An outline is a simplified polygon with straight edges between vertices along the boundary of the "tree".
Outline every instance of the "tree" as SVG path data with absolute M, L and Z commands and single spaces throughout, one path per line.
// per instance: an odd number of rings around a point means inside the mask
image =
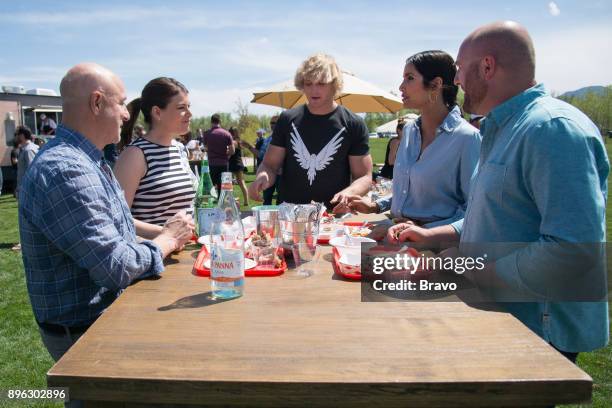
M 561 99 L 573 105 L 587 115 L 598 127 L 603 136 L 607 138 L 607 132 L 612 128 L 612 86 L 607 86 L 603 93 L 603 94 L 592 92 L 580 97 L 561 97 Z

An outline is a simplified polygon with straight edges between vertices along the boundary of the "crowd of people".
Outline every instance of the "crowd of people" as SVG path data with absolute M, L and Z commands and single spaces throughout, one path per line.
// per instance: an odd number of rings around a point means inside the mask
M 372 201 L 365 197 L 372 183 L 372 159 L 369 152 L 368 131 L 363 119 L 335 101 L 343 86 L 342 72 L 331 56 L 319 53 L 306 59 L 296 71 L 295 86 L 306 95 L 307 103 L 271 118 L 272 134 L 265 139 L 261 133 L 254 146 L 241 139 L 237 128 L 223 129 L 219 115 L 211 116 L 212 128 L 199 136 L 189 148 L 178 145 L 176 139 L 189 131 L 191 114 L 188 88 L 173 78 L 154 78 L 143 89 L 140 97 L 126 105 L 124 84 L 113 72 L 95 63 L 79 64 L 69 70 L 60 84 L 64 112 L 62 123 L 55 128 L 56 137 L 36 154 L 29 131 L 19 133 L 24 143 L 18 161 L 25 164 L 18 178 L 19 219 L 23 258 L 31 302 L 44 344 L 56 361 L 72 345 L 132 281 L 163 273 L 163 258 L 186 245 L 194 230 L 191 206 L 195 192 L 194 176 L 186 159 L 189 150 L 206 148 L 213 183 L 219 186 L 221 173 L 229 170 L 235 173 L 246 204 L 251 199 L 270 204 L 275 190 L 279 201 L 298 203 L 324 202 L 332 212 L 390 213 L 401 221 L 388 230 L 388 241 L 444 242 L 605 242 L 605 203 L 609 163 L 598 128 L 577 109 L 551 96 L 535 79 L 534 44 L 525 28 L 511 21 L 480 26 L 462 42 L 456 61 L 444 51 L 423 51 L 406 59 L 400 89 L 404 106 L 420 113 L 414 123 L 398 123 L 398 137 L 389 144 L 381 176 L 393 179 L 393 196 Z M 604 302 L 539 302 L 506 304 L 510 312 L 573 362 L 578 352 L 594 350 L 608 343 L 608 305 Z M 534 290 L 526 273 L 538 273 L 525 266 L 538 253 L 524 248 L 501 260 L 489 262 L 482 273 L 520 290 Z M 243 147 L 257 157 L 256 179 L 247 187 L 244 181 Z M 102 151 L 111 144 L 120 152 L 111 171 Z M 460 86 L 465 94 L 463 110 L 472 115 L 465 121 L 456 99 Z M 139 112 L 143 114 L 147 130 L 133 127 Z

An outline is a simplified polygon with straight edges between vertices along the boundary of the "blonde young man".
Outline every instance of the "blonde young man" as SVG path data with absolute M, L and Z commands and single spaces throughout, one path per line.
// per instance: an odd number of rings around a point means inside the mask
M 367 192 L 371 182 L 372 162 L 369 150 L 367 128 L 363 120 L 344 107 L 337 104 L 334 100 L 341 92 L 343 81 L 341 71 L 333 58 L 329 55 L 316 54 L 304 61 L 298 69 L 295 76 L 295 86 L 304 93 L 307 99 L 307 104 L 286 111 L 281 114 L 272 134 L 272 140 L 258 171 L 256 179 L 249 187 L 249 197 L 261 201 L 260 192 L 274 184 L 278 170 L 282 169 L 283 176 L 279 186 L 279 201 L 296 203 L 323 202 L 336 213 L 348 212 L 347 198 L 354 194 L 363 195 Z

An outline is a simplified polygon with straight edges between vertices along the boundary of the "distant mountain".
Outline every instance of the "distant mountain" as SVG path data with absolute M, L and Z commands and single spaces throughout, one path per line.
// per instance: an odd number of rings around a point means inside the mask
M 594 92 L 599 95 L 603 95 L 604 91 L 605 91 L 606 87 L 602 86 L 587 86 L 589 87 L 584 87 L 577 90 L 571 91 L 569 91 L 559 96 L 560 97 L 566 98 L 579 97 L 583 97 L 587 94 L 593 92 Z

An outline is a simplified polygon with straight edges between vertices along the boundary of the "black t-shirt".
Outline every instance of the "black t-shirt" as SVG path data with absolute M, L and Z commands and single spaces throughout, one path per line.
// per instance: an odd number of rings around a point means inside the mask
M 349 156 L 360 156 L 367 155 L 369 151 L 367 126 L 361 118 L 340 105 L 331 113 L 324 115 L 313 115 L 304 104 L 296 108 L 285 111 L 280 115 L 273 133 L 271 144 L 286 149 L 285 158 L 279 191 L 280 201 L 295 203 L 309 203 L 313 200 L 328 205 L 333 196 L 351 183 Z

